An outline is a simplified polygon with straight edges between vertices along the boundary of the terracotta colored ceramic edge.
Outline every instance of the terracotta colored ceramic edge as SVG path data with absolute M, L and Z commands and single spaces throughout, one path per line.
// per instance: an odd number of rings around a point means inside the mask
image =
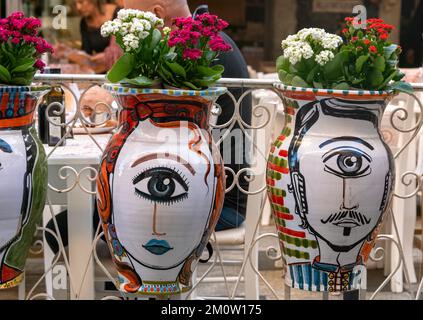
M 215 87 L 205 90 L 198 91 L 196 90 L 187 90 L 163 89 L 145 88 L 141 88 L 127 87 L 120 85 L 116 84 L 112 84 L 106 83 L 102 87 L 107 90 L 115 94 L 163 94 L 175 96 L 200 96 L 205 97 L 214 96 L 218 96 L 222 95 L 227 92 L 227 87 Z
M 308 88 L 291 86 L 278 82 L 273 84 L 275 88 L 283 91 L 287 91 L 303 93 L 312 93 L 329 94 L 327 95 L 334 94 L 338 94 L 347 96 L 350 95 L 354 95 L 363 96 L 367 95 L 378 96 L 389 96 L 395 93 L 393 90 L 386 91 L 388 90 L 344 90 L 326 89 Z

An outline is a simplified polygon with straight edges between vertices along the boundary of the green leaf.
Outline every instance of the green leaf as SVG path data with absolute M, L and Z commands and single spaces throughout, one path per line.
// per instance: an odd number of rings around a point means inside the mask
M 350 82 L 355 85 L 362 83 L 365 79 L 361 78 L 360 78 L 355 78 Z
M 179 64 L 176 62 L 171 63 L 166 61 L 166 65 L 170 68 L 172 72 L 178 75 L 183 77 L 185 80 L 186 76 L 186 72 L 184 68 Z
M 318 82 L 313 81 L 315 82 L 313 82 L 313 87 L 319 89 L 323 89 L 323 87 L 322 83 Z
M 290 65 L 289 60 L 282 55 L 283 56 L 278 57 L 276 61 L 276 66 L 277 70 L 281 70 L 288 71 Z
M 12 81 L 9 83 L 16 85 L 30 85 L 32 81 L 32 79 L 29 79 L 21 77 L 13 77 Z
M 402 71 L 397 71 L 396 74 L 393 79 L 395 81 L 399 81 L 401 80 L 406 76 L 405 73 L 401 72 Z
M 213 76 L 217 76 L 220 78 L 222 74 L 224 71 L 224 67 L 221 65 L 217 65 L 212 67 L 198 66 L 197 69 L 197 73 L 202 76 L 210 77 Z
M 33 58 L 21 58 L 17 60 L 16 63 L 16 64 L 21 65 L 26 64 L 32 62 L 33 62 L 34 65 L 35 63 L 35 59 Z
M 298 76 L 294 76 L 294 77 L 291 82 L 292 84 L 292 86 L 299 87 L 309 87 L 309 86 L 302 78 Z
M 287 72 L 283 70 L 279 70 L 278 74 L 279 78 L 280 81 L 284 83 L 287 75 L 289 74 Z
M 16 64 L 16 60 L 15 56 L 11 53 L 9 48 L 10 46 L 6 43 L 2 43 L 2 45 L 0 47 L 2 51 L 8 58 L 10 62 L 10 66 L 14 66 Z
M 385 60 L 386 59 L 382 56 L 377 56 L 374 62 L 374 67 L 379 70 L 379 71 L 384 72 L 386 67 Z
M 309 73 L 310 74 L 308 74 L 306 79 L 307 83 L 312 83 L 316 74 L 319 69 L 319 66 L 315 66 Z
M 149 48 L 152 51 L 159 43 L 162 38 L 162 34 L 158 29 L 154 29 L 152 36 L 152 39 Z
M 398 46 L 394 44 L 390 44 L 392 45 L 386 46 L 384 48 L 384 56 L 386 60 L 390 60 L 392 55 L 397 50 Z
M 369 58 L 371 56 L 367 55 L 363 55 L 365 56 L 361 56 L 356 60 L 355 67 L 356 72 L 359 73 L 361 72 L 364 64 Z
M 377 87 L 376 88 L 382 84 L 384 80 L 384 78 L 382 72 L 381 72 L 375 68 L 372 68 L 369 73 L 368 76 L 368 81 L 372 89 L 373 88 Z
M 396 75 L 397 75 L 398 71 L 396 70 L 392 72 L 383 82 L 377 89 L 382 89 L 387 85 L 388 85 L 391 80 L 393 80 Z
M 4 83 L 10 83 L 11 79 L 11 76 L 9 72 L 4 66 L 0 65 L 0 80 Z
M 323 68 L 323 72 L 326 79 L 331 80 L 336 80 L 343 76 L 343 65 L 348 59 L 348 52 L 346 51 L 342 51 L 335 55 L 334 59 L 328 62 Z
M 113 66 L 112 69 L 108 72 L 107 77 L 108 80 L 113 83 L 116 83 L 127 77 L 131 72 L 134 66 L 135 60 L 135 56 L 129 53 L 125 53 Z
M 344 82 L 340 82 L 342 83 L 335 84 L 333 87 L 333 89 L 338 90 L 346 90 L 350 89 L 350 85 L 349 87 L 348 83 Z
M 201 88 L 196 86 L 192 83 L 190 82 L 184 81 L 183 84 L 189 88 L 195 90 L 201 90 Z
M 292 80 L 295 76 L 294 74 L 288 73 L 285 78 L 285 81 L 283 83 L 287 85 L 291 85 L 292 84 Z
M 177 53 L 173 52 L 169 52 L 168 54 L 164 55 L 164 57 L 163 58 L 168 61 L 172 61 L 177 57 Z
M 11 73 L 11 74 L 21 72 L 25 72 L 33 68 L 35 62 L 33 61 L 29 62 L 28 63 L 19 65 L 12 70 Z
M 173 75 L 165 66 L 161 66 L 160 70 L 158 72 L 162 79 L 166 82 L 171 85 L 177 86 L 178 82 L 176 80 L 173 76 Z
M 126 78 L 121 81 L 121 83 L 125 83 L 137 86 L 141 86 L 146 87 L 150 86 L 153 84 L 153 80 L 150 79 L 144 76 L 138 76 L 138 77 L 130 79 L 128 79 Z
M 397 92 L 401 92 L 411 94 L 415 93 L 412 87 L 409 83 L 403 81 L 399 81 L 394 83 L 390 86 L 389 85 L 389 89 L 393 90 Z

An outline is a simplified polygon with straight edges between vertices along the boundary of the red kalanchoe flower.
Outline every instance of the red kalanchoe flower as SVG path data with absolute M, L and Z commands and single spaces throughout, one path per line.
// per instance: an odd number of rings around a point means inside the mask
M 344 28 L 342 31 L 343 34 L 346 34 L 350 31 L 346 28 Z
M 387 33 L 384 33 L 380 34 L 379 38 L 382 40 L 387 40 L 389 36 L 389 34 Z
M 183 59 L 188 60 L 193 60 L 193 61 L 201 59 L 203 52 L 202 50 L 198 49 L 194 49 L 186 48 L 183 53 Z
M 372 53 L 377 53 L 378 52 L 377 48 L 373 45 L 369 47 L 369 51 Z
M 368 39 L 364 39 L 363 42 L 365 45 L 369 45 L 371 41 Z

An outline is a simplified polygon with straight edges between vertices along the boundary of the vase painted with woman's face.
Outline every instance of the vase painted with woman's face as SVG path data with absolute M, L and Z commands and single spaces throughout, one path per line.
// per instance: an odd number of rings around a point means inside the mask
M 34 114 L 39 98 L 47 91 L 49 87 L 0 86 L 0 262 L 0 289 L 14 287 L 22 281 L 25 264 L 37 226 L 41 221 L 47 189 L 47 165 L 45 152 L 33 126 L 34 120 Z
M 154 89 L 133 89 L 110 85 L 104 85 L 114 96 L 120 108 L 118 130 L 109 143 L 102 159 L 98 181 L 98 207 L 105 235 L 119 275 L 117 282 L 120 290 L 125 293 L 152 295 L 169 295 L 178 294 L 189 289 L 191 284 L 191 275 L 207 243 L 220 215 L 223 204 L 225 188 L 225 176 L 221 157 L 212 140 L 208 124 L 210 112 L 214 99 L 224 93 L 226 89 L 213 89 L 205 91 L 166 90 Z
M 286 268 L 286 282 L 290 287 L 311 291 L 324 291 L 335 292 L 359 289 L 362 274 L 391 199 L 394 182 L 394 163 L 392 153 L 383 140 L 380 130 L 380 123 L 385 107 L 393 96 L 393 92 L 379 91 L 349 91 L 299 88 L 276 84 L 282 96 L 285 109 L 285 127 L 273 146 L 268 160 L 267 181 L 269 198 L 271 202 Z

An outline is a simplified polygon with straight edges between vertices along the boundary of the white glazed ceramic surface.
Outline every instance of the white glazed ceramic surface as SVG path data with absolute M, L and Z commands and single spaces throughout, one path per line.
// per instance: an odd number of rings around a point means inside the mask
M 12 130 L 10 131 L 0 131 L 0 201 L 1 207 L 0 230 L 0 248 L 2 248 L 15 236 L 18 229 L 20 220 L 23 200 L 23 184 L 27 166 L 26 157 L 27 156 L 22 134 L 21 130 Z M 1 251 L 0 257 L 3 257 L 5 251 Z

